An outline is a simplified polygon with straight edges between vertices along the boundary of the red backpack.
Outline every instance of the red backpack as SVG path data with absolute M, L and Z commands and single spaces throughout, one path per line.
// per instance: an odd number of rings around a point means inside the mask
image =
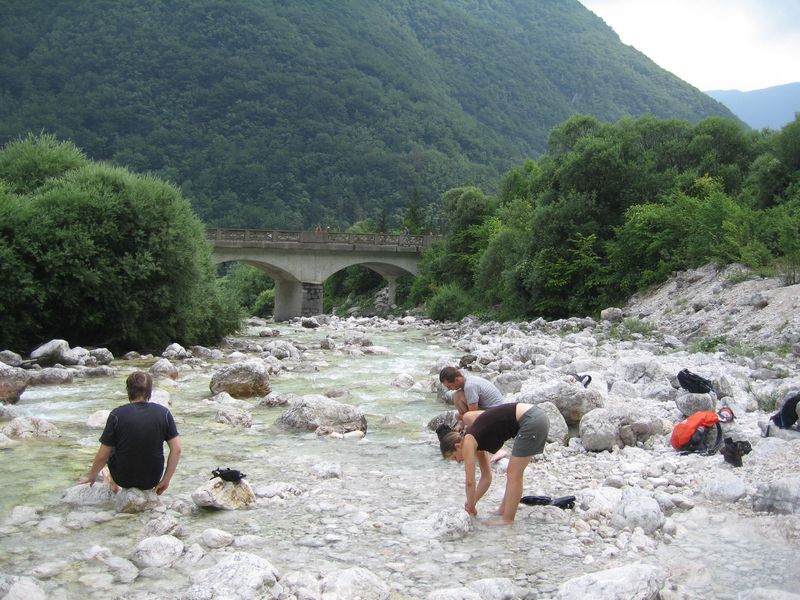
M 685 452 L 698 452 L 706 454 L 712 454 L 718 450 L 722 440 L 722 432 L 719 423 L 720 419 L 717 413 L 710 411 L 699 411 L 675 425 L 671 437 L 671 445 L 677 450 Z M 710 429 L 716 428 L 716 439 L 708 435 Z

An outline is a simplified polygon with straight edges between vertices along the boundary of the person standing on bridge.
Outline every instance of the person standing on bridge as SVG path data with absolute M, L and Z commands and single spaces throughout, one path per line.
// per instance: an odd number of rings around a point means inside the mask
M 491 382 L 478 376 L 466 375 L 454 367 L 444 367 L 439 373 L 439 380 L 449 392 L 458 414 L 456 416 L 457 422 L 455 430 L 460 431 L 463 427 L 463 415 L 469 411 L 484 410 L 504 403 L 503 395 L 497 387 Z

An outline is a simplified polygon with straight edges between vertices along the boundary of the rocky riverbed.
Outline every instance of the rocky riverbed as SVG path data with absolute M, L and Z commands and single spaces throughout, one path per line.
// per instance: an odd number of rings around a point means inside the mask
M 390 319 L 321 317 L 279 325 L 256 320 L 219 348 L 169 346 L 162 355 L 114 357 L 100 349 L 87 351 L 56 342 L 29 357 L 0 352 L 0 432 L 4 468 L 0 481 L 0 598 L 150 598 L 407 599 L 723 599 L 800 598 L 798 543 L 800 539 L 800 432 L 775 430 L 762 438 L 763 425 L 784 397 L 800 389 L 799 288 L 710 268 L 679 274 L 671 282 L 596 320 L 584 318 L 516 323 L 436 323 L 414 316 Z M 446 364 L 456 364 L 494 381 L 509 399 L 540 404 L 551 417 L 551 437 L 544 454 L 526 470 L 525 494 L 577 496 L 574 509 L 541 506 L 521 507 L 515 525 L 490 528 L 484 519 L 502 497 L 505 462 L 495 464 L 495 481 L 472 519 L 463 510 L 463 468 L 441 460 L 431 426 L 450 415 L 435 374 Z M 171 406 L 186 449 L 172 486 L 163 497 L 73 485 L 90 464 L 107 410 L 124 402 L 124 377 L 136 367 L 151 370 L 159 382 L 153 400 Z M 738 468 L 718 455 L 681 455 L 668 444 L 673 425 L 695 410 L 718 408 L 724 400 L 737 418 L 724 426 L 725 435 L 753 446 Z M 685 367 L 715 382 L 716 394 L 691 394 L 680 389 L 675 375 Z M 233 466 L 248 474 L 240 485 L 210 478 L 211 468 Z

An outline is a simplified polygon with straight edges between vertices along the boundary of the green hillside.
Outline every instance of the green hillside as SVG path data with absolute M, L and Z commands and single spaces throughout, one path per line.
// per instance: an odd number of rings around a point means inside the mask
M 510 166 L 545 152 L 549 130 L 572 115 L 585 112 L 605 121 L 647 114 L 696 122 L 711 115 L 733 116 L 726 108 L 659 67 L 633 48 L 623 45 L 612 30 L 576 0 L 335 0 L 9 0 L 0 5 L 0 144 L 41 130 L 72 141 L 94 160 L 107 160 L 139 172 L 149 171 L 177 183 L 207 224 L 226 226 L 305 228 L 320 222 L 342 227 L 385 210 L 392 216 L 407 204 L 415 187 L 427 205 L 453 186 L 474 185 L 489 190 Z

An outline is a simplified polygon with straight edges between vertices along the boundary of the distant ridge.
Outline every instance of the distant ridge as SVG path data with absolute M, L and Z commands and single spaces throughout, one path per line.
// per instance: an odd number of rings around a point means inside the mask
M 800 82 L 796 82 L 747 92 L 736 90 L 715 90 L 705 92 L 710 96 L 728 107 L 734 114 L 751 127 L 755 129 L 771 128 L 776 130 L 780 129 L 794 119 L 796 113 L 800 112 Z
M 155 174 L 178 184 L 201 218 L 211 226 L 302 229 L 321 223 L 340 228 L 384 213 L 393 222 L 416 190 L 424 207 L 433 204 L 447 188 L 472 184 L 490 192 L 507 168 L 546 152 L 550 130 L 575 114 L 589 114 L 604 122 L 645 115 L 698 122 L 712 116 L 735 118 L 729 109 L 623 43 L 605 23 L 576 0 L 273 0 L 129 0 L 120 3 L 85 0 L 0 2 L 0 145 L 27 133 L 43 131 L 74 142 L 92 158 Z

